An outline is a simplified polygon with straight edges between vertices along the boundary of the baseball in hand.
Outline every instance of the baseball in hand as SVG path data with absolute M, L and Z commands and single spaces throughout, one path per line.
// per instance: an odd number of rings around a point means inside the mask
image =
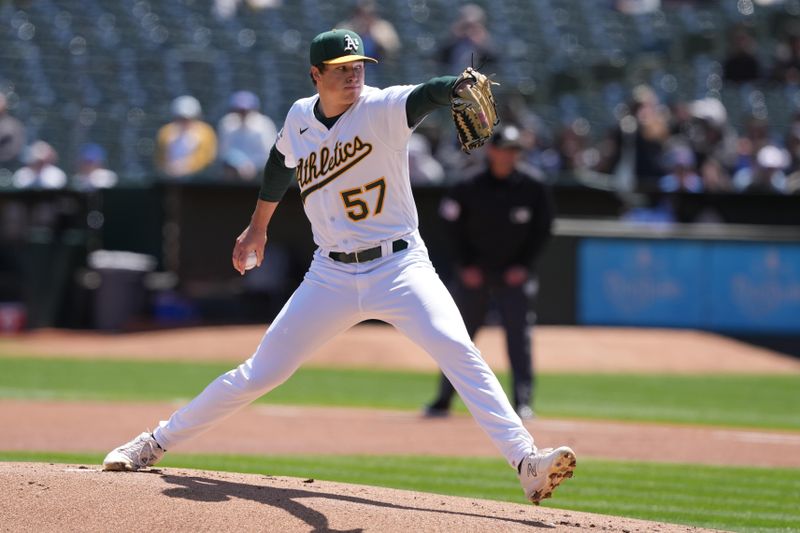
M 255 251 L 251 251 L 248 255 L 245 262 L 245 267 L 244 265 L 245 270 L 249 270 L 257 266 L 257 255 Z

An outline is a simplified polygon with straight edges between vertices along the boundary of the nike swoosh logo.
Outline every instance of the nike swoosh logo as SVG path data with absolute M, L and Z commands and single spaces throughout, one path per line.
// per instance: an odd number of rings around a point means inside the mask
M 300 135 L 304 134 L 308 129 L 308 127 L 304 128 L 300 128 L 299 131 Z

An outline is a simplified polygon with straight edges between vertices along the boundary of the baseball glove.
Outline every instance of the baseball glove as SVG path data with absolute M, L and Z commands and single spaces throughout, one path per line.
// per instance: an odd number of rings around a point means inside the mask
M 491 85 L 499 85 L 473 68 L 469 67 L 464 70 L 455 83 L 451 103 L 451 111 L 462 150 L 468 155 L 472 149 L 482 146 L 492 135 L 494 128 L 499 122 L 497 115 L 496 105 L 491 90 Z

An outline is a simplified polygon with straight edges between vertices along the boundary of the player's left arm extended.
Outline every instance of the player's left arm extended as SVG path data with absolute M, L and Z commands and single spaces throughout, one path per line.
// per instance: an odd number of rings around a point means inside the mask
M 406 102 L 406 107 L 407 123 L 409 127 L 414 127 L 431 112 L 440 107 L 450 107 L 455 83 L 459 79 L 455 76 L 442 76 L 433 78 L 426 82 L 417 86 L 409 95 Z
M 434 78 L 416 87 L 409 95 L 406 106 L 407 122 L 408 126 L 413 128 L 429 113 L 439 107 L 450 107 L 459 141 L 464 152 L 469 154 L 472 149 L 480 147 L 489 140 L 499 120 L 491 87 L 498 84 L 472 68 L 467 68 L 459 77 L 445 76 Z

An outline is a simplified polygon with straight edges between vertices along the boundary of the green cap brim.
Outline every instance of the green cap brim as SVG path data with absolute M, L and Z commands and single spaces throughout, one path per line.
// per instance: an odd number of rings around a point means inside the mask
M 365 56 L 359 55 L 347 55 L 329 60 L 323 61 L 324 64 L 334 65 L 337 64 L 342 64 L 350 62 L 362 60 L 374 63 L 379 63 L 376 59 Z

